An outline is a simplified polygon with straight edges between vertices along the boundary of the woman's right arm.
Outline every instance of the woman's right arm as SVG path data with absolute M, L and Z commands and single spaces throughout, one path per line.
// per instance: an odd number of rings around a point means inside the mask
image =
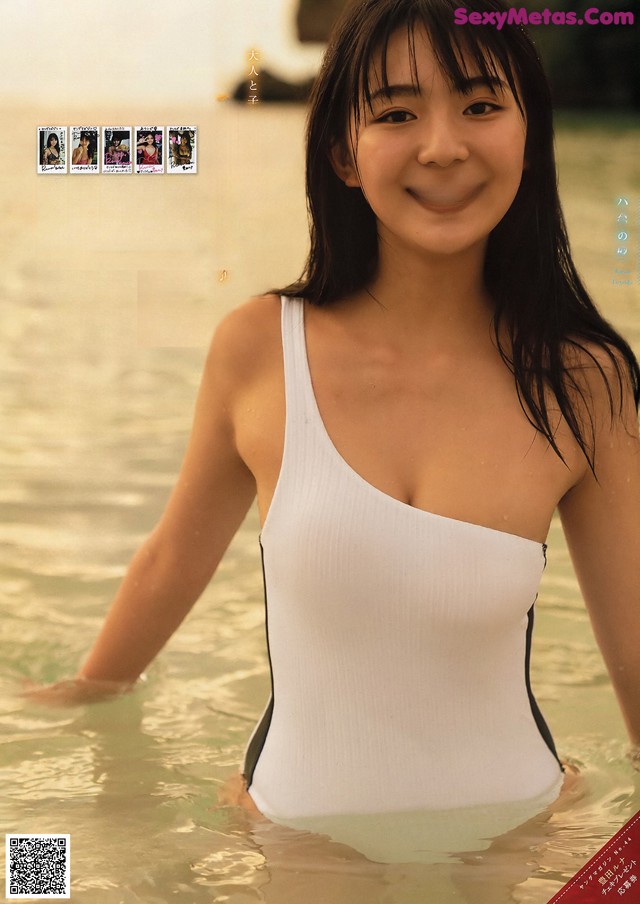
M 27 692 L 31 697 L 62 702 L 89 699 L 130 686 L 150 663 L 181 623 L 208 583 L 225 551 L 247 512 L 255 495 L 255 480 L 237 452 L 234 433 L 233 412 L 251 366 L 243 349 L 250 345 L 241 333 L 247 319 L 232 314 L 220 324 L 211 344 L 197 400 L 192 432 L 178 480 L 159 523 L 135 555 L 95 642 L 75 679 Z

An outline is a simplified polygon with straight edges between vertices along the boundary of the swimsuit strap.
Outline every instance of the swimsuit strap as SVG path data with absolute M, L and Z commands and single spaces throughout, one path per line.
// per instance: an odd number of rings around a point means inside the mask
M 294 446 L 296 451 L 308 453 L 317 446 L 318 439 L 317 432 L 319 427 L 323 429 L 315 401 L 308 362 L 305 336 L 304 313 L 304 299 L 282 296 L 281 301 L 282 305 L 281 316 L 286 408 L 286 420 L 285 445 Z M 315 433 L 315 443 L 310 447 L 310 441 Z

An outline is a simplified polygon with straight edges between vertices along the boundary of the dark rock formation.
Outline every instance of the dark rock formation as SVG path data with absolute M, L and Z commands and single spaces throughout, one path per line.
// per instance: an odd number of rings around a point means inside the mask
M 350 0 L 299 0 L 296 22 L 299 41 L 304 42 L 326 42 L 333 24 Z M 281 79 L 265 70 L 261 70 L 254 91 L 250 90 L 249 78 L 238 83 L 232 95 L 234 100 L 249 103 L 252 95 L 258 98 L 258 102 L 304 102 L 308 97 L 313 80 L 309 79 L 299 83 L 290 83 Z
M 301 42 L 326 42 L 334 22 L 350 0 L 299 0 L 298 13 L 296 22 L 298 33 L 298 37 Z

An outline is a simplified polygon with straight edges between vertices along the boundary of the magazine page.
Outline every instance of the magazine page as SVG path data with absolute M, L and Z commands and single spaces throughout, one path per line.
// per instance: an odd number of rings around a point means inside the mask
M 235 901 L 548 903 L 614 837 L 615 847 L 570 889 L 576 902 L 634 893 L 640 841 L 627 825 L 639 810 L 640 668 L 635 643 L 639 486 L 633 406 L 634 355 L 640 354 L 638 9 L 635 0 L 614 0 L 602 11 L 583 2 L 475 0 L 464 8 L 446 0 L 251 0 L 145 4 L 35 0 L 8 8 L 0 38 L 5 139 L 0 145 L 1 415 L 0 824 L 6 845 L 5 900 L 44 896 L 94 904 Z

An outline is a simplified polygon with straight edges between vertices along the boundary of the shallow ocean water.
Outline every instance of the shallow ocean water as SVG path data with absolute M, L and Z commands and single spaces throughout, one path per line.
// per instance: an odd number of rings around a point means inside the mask
M 254 820 L 237 807 L 216 805 L 218 791 L 242 762 L 243 749 L 268 696 L 257 516 L 252 509 L 208 590 L 134 692 L 111 702 L 58 710 L 21 699 L 22 679 L 50 682 L 72 674 L 88 649 L 130 556 L 161 512 L 183 453 L 208 335 L 221 314 L 244 298 L 297 275 L 305 251 L 301 166 L 302 111 L 295 107 L 254 110 L 227 106 L 198 116 L 203 133 L 201 173 L 190 183 L 59 178 L 43 182 L 26 162 L 0 182 L 2 260 L 0 494 L 0 825 L 5 832 L 70 832 L 72 849 L 72 901 L 94 904 L 240 902 L 450 902 L 544 904 L 640 807 L 639 778 L 625 758 L 626 735 L 605 668 L 597 650 L 557 521 L 552 526 L 537 614 L 532 666 L 532 684 L 561 756 L 579 767 L 583 783 L 567 808 L 469 850 L 455 850 L 426 863 L 383 863 L 320 836 Z M 613 286 L 616 198 L 626 193 L 638 211 L 640 128 L 596 124 L 584 129 L 574 122 L 559 131 L 560 183 L 578 265 L 600 305 L 640 352 L 640 296 L 637 288 Z M 29 143 L 39 114 L 22 112 L 15 120 Z M 383 822 L 373 832 L 383 842 L 395 832 Z M 141 228 L 139 210 L 148 210 L 152 226 Z M 600 152 L 606 134 L 609 154 Z

